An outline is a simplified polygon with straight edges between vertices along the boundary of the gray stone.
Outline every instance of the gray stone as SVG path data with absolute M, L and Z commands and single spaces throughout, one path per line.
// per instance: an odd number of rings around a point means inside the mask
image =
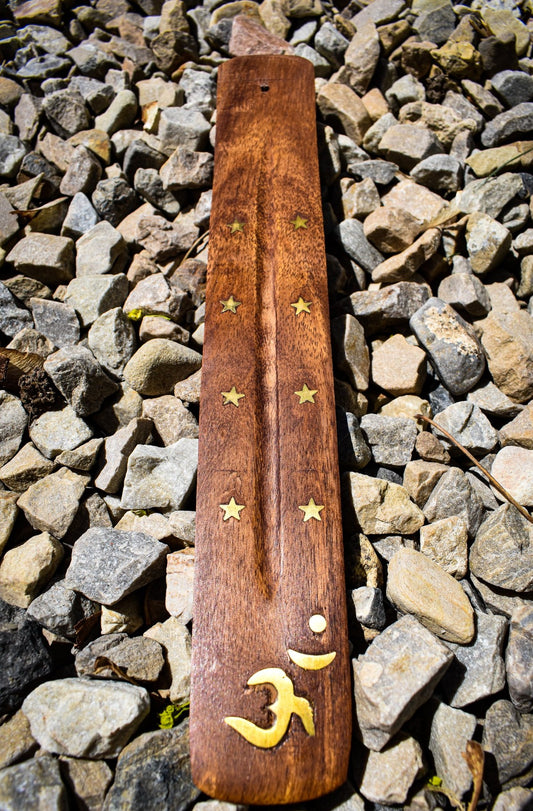
M 514 402 L 497 387 L 494 383 L 490 382 L 485 385 L 478 388 L 468 393 L 467 400 L 475 404 L 484 412 L 497 417 L 508 418 L 513 417 L 522 413 L 521 406 Z M 509 436 L 512 431 L 508 433 L 510 422 L 501 429 L 504 433 L 500 432 L 500 441 L 502 445 L 513 444 L 521 444 L 510 441 L 507 441 L 505 437 Z
M 136 209 L 138 204 L 137 197 L 134 191 L 125 179 L 121 177 L 111 177 L 106 179 L 99 181 L 92 195 L 92 204 L 101 218 L 110 222 L 112 226 L 117 226 L 125 218 Z
M 120 488 L 126 473 L 128 457 L 138 444 L 146 442 L 150 435 L 153 423 L 150 419 L 134 418 L 128 425 L 118 429 L 113 435 L 106 438 L 103 458 L 104 464 L 94 481 L 96 487 L 108 493 L 116 493 Z
M 456 24 L 456 17 L 450 0 L 441 0 L 441 2 L 429 2 L 421 0 L 413 5 L 413 11 L 418 15 L 413 25 L 421 40 L 424 40 L 441 44 L 446 42 L 454 31 Z
M 156 396 L 171 393 L 176 383 L 186 378 L 193 372 L 198 370 L 201 365 L 201 355 L 193 350 L 169 340 L 156 338 L 141 346 L 124 367 L 124 379 L 130 387 L 141 394 L 148 396 Z
M 11 394 L 6 391 L 0 390 L 0 463 L 3 465 L 15 456 L 20 446 L 28 421 L 28 416 L 19 398 Z
M 42 80 L 54 76 L 59 73 L 63 73 L 67 70 L 71 68 L 71 64 L 68 60 L 58 56 L 45 54 L 46 55 L 35 57 L 30 59 L 21 67 L 17 70 L 17 76 L 22 79 L 38 79 Z
M 499 265 L 505 258 L 512 245 L 512 236 L 509 230 L 487 214 L 482 212 L 475 212 L 470 215 L 466 230 L 466 243 L 472 270 L 479 275 L 484 275 Z
M 482 456 L 494 449 L 498 442 L 498 434 L 487 418 L 475 404 L 465 401 L 460 401 L 449 406 L 438 414 L 436 420 L 440 426 L 449 433 L 475 456 Z M 439 432 L 438 428 L 432 427 L 433 432 L 447 450 L 456 450 L 443 433 Z
M 480 527 L 470 551 L 470 569 L 477 577 L 498 588 L 519 592 L 530 591 L 533 586 L 533 531 L 529 523 L 511 504 L 506 503 L 489 515 Z
M 3 714 L 11 712 L 18 708 L 25 693 L 36 681 L 48 677 L 52 671 L 52 661 L 40 628 L 36 623 L 28 619 L 26 612 L 0 600 L 0 649 L 2 653 L 2 667 L 0 671 L 0 710 Z
M 78 193 L 90 194 L 101 177 L 102 173 L 102 167 L 96 155 L 83 144 L 75 148 L 71 162 L 60 184 L 60 193 L 71 197 Z
M 368 388 L 370 365 L 369 352 L 365 339 L 364 330 L 355 317 L 347 314 L 333 319 L 332 324 L 332 335 L 337 365 L 354 388 L 358 391 L 364 391 Z
M 87 483 L 87 477 L 73 472 L 65 468 L 60 468 L 29 487 L 18 500 L 18 505 L 23 511 L 29 523 L 36 529 L 51 533 L 55 538 L 62 539 L 67 532 L 76 514 Z
M 209 123 L 200 111 L 183 107 L 168 107 L 161 111 L 159 121 L 158 136 L 161 140 L 165 148 L 173 148 L 182 147 L 194 151 L 200 151 L 206 146 L 210 127 Z
M 378 26 L 395 20 L 400 13 L 406 9 L 406 3 L 402 0 L 373 0 L 373 2 L 364 8 L 351 18 L 351 21 L 356 27 L 364 24 L 367 20 L 371 20 Z
M 357 720 L 363 744 L 374 751 L 380 751 L 400 728 L 430 696 L 454 657 L 447 647 L 413 617 L 404 616 L 385 629 L 369 646 L 364 654 L 353 661 Z
M 8 179 L 15 176 L 27 151 L 25 146 L 19 138 L 13 135 L 1 133 L 0 136 L 0 177 Z
M 485 123 L 485 119 L 481 113 L 468 99 L 465 95 L 449 90 L 446 94 L 443 102 L 443 106 L 448 107 L 461 115 L 465 119 L 469 119 L 475 122 L 477 132 L 482 130 Z
M 362 141 L 362 145 L 367 152 L 372 153 L 379 153 L 379 145 L 382 139 L 389 128 L 398 124 L 398 119 L 391 113 L 385 113 L 366 130 Z
M 488 122 L 481 136 L 481 141 L 484 147 L 493 147 L 510 140 L 515 139 L 519 140 L 523 133 L 527 138 L 533 128 L 533 103 L 529 102 L 523 102 L 500 114 Z
M 338 237 L 344 250 L 360 265 L 366 270 L 370 272 L 379 264 L 383 261 L 383 255 L 372 246 L 368 241 L 364 233 L 363 226 L 358 220 L 350 219 L 346 219 L 339 224 L 338 231 Z
M 183 147 L 178 147 L 172 155 L 161 168 L 160 172 L 165 190 L 176 191 L 184 189 L 195 189 L 209 187 L 212 183 L 212 177 L 214 161 L 211 153 L 194 151 Z
M 459 800 L 469 790 L 472 784 L 472 776 L 463 756 L 468 741 L 473 739 L 477 723 L 476 716 L 448 706 L 440 701 L 434 708 L 431 724 L 429 747 L 434 760 L 436 773 L 442 780 L 445 788 L 450 789 Z
M 474 490 L 468 478 L 459 468 L 453 467 L 442 475 L 422 509 L 429 523 L 452 516 L 460 516 L 465 520 L 469 537 L 474 537 L 482 521 L 484 512 L 482 501 Z
M 373 21 L 369 20 L 358 26 L 354 35 L 351 39 L 344 55 L 344 67 L 339 72 L 337 81 L 341 81 L 349 85 L 360 97 L 366 92 L 374 74 L 380 55 L 380 44 L 377 30 Z
M 371 334 L 394 327 L 404 325 L 427 300 L 429 296 L 428 288 L 424 285 L 413 282 L 400 282 L 386 286 L 379 290 L 365 290 L 352 293 L 349 298 L 349 306 L 352 313 L 363 326 L 367 334 Z
M 410 172 L 411 177 L 417 182 L 433 190 L 440 192 L 453 192 L 460 188 L 462 177 L 462 167 L 458 159 L 451 155 L 443 154 L 432 154 L 419 162 Z
M 90 117 L 83 98 L 79 92 L 70 89 L 66 90 L 59 90 L 44 97 L 43 104 L 43 110 L 53 130 L 62 138 L 67 138 L 82 130 L 89 130 L 91 123 Z
M 372 452 L 373 459 L 376 463 L 398 467 L 406 465 L 411 459 L 417 435 L 416 423 L 409 418 L 384 416 L 375 414 L 366 414 L 360 420 L 361 429 Z
M 70 238 L 42 233 L 32 233 L 19 240 L 6 257 L 6 261 L 12 263 L 17 273 L 34 278 L 53 287 L 71 280 L 73 276 L 74 266 L 74 244 Z
M 510 619 L 514 611 L 529 604 L 527 600 L 520 597 L 516 592 L 504 590 L 497 587 L 492 586 L 476 577 L 471 571 L 469 578 L 478 595 L 482 598 L 484 606 L 494 613 Z
M 135 330 L 131 321 L 125 314 L 120 306 L 101 314 L 92 324 L 88 333 L 88 345 L 97 360 L 105 370 L 116 376 L 121 376 L 125 366 L 135 352 L 136 342 Z
M 85 233 L 94 227 L 99 220 L 99 216 L 86 195 L 80 192 L 73 196 L 71 201 L 65 218 L 61 227 L 61 235 L 76 240 Z
M 193 221 L 194 214 L 179 214 L 171 224 L 164 218 L 158 215 L 145 216 L 140 218 L 137 225 L 136 242 L 148 252 L 149 258 L 161 264 L 175 259 L 178 254 L 188 251 L 192 247 L 199 235 L 199 230 Z
M 512 702 L 520 712 L 530 712 L 533 708 L 533 608 L 530 604 L 516 609 L 511 616 L 509 639 L 506 650 L 505 661 L 509 691 Z
M 533 716 L 529 714 L 520 714 L 510 701 L 502 699 L 493 703 L 486 713 L 482 742 L 483 748 L 494 756 L 499 783 L 503 785 L 512 778 L 525 772 L 533 761 Z
M 124 155 L 122 163 L 123 170 L 130 182 L 138 168 L 150 168 L 159 170 L 165 161 L 167 149 L 164 145 L 155 140 L 159 149 L 154 148 L 144 140 L 138 139 L 132 141 L 128 146 Z
M 144 534 L 136 532 L 128 532 L 102 527 L 94 527 L 83 533 L 73 546 L 71 562 L 65 576 L 65 585 L 104 605 L 113 605 L 127 595 L 164 574 L 166 555 L 168 551 L 167 546 Z
M 516 197 L 524 197 L 526 193 L 524 183 L 519 174 L 509 172 L 493 177 L 488 177 L 471 181 L 456 197 L 459 209 L 465 213 L 479 212 L 485 214 L 494 219 L 498 218 L 506 206 Z M 533 104 L 529 105 L 533 108 Z
M 352 590 L 351 595 L 355 611 L 356 619 L 363 625 L 370 628 L 381 630 L 386 626 L 386 618 L 383 597 L 383 593 L 380 589 L 368 586 L 363 586 L 356 589 Z
M 46 412 L 33 421 L 29 429 L 30 438 L 41 453 L 49 459 L 53 459 L 63 451 L 72 450 L 90 439 L 93 433 L 90 427 L 79 417 L 71 406 L 67 406 L 59 411 L 52 411 Z
M 533 790 L 521 787 L 514 787 L 498 794 L 493 807 L 493 811 L 529 811 L 533 802 Z
M 48 811 L 67 811 L 69 806 L 65 787 L 62 781 L 58 761 L 49 756 L 38 757 L 19 764 L 10 766 L 0 771 L 0 804 L 5 811 L 20 811 L 24 808 L 42 809 Z
M 317 51 L 324 57 L 325 57 L 334 68 L 339 68 L 343 61 L 344 54 L 349 44 L 349 40 L 329 21 L 320 26 L 315 36 L 314 41 L 314 45 Z
M 471 273 L 455 272 L 441 280 L 438 289 L 438 298 L 445 302 L 459 312 L 463 311 L 474 318 L 478 318 L 487 315 L 491 308 L 490 299 L 483 283 Z
M 471 641 L 474 635 L 474 619 L 472 607 L 460 584 L 438 564 L 421 553 L 413 549 L 401 548 L 389 561 L 387 585 L 387 597 L 400 612 L 413 614 L 427 628 L 442 639 L 464 645 Z
M 184 721 L 176 728 L 168 730 L 158 730 L 140 735 L 123 750 L 118 760 L 115 779 L 104 804 L 104 811 L 121 811 L 126 808 L 136 811 L 142 811 L 148 807 L 168 807 L 178 811 L 186 811 L 200 795 L 200 791 L 193 784 L 190 770 L 188 721 Z
M 485 368 L 485 357 L 480 343 L 472 327 L 448 305 L 438 298 L 429 298 L 410 319 L 410 326 L 419 341 L 429 354 L 440 378 L 452 394 L 461 395 L 471 390 L 481 377 Z
M 98 78 L 103 79 L 108 70 L 118 66 L 112 56 L 92 43 L 86 41 L 68 51 L 68 56 L 76 65 L 82 74 L 92 76 Z
M 464 707 L 480 699 L 485 698 L 502 690 L 505 685 L 505 668 L 502 655 L 505 638 L 507 634 L 507 622 L 503 617 L 489 614 L 476 613 L 476 634 L 471 644 L 449 645 L 455 656 L 451 666 L 441 683 L 444 694 L 452 707 Z
M 90 326 L 101 315 L 109 310 L 122 305 L 127 297 L 128 289 L 128 279 L 123 273 L 117 274 L 105 274 L 94 276 L 85 276 L 74 279 L 68 285 L 65 298 L 65 302 L 71 305 L 79 315 L 82 326 Z
M 515 107 L 522 103 L 531 101 L 533 98 L 533 77 L 526 73 L 520 70 L 504 70 L 493 75 L 490 82 L 492 89 L 508 108 Z
M 118 264 L 121 271 L 123 262 L 127 256 L 127 248 L 123 236 L 105 219 L 83 234 L 76 242 L 76 276 L 80 277 L 116 273 Z
M 108 679 L 116 678 L 112 668 L 104 666 L 98 663 L 98 658 L 103 657 L 119 667 L 128 678 L 144 682 L 156 682 L 164 665 L 164 659 L 161 645 L 154 640 L 147 637 L 139 637 L 129 638 L 125 633 L 105 635 L 91 642 L 77 654 L 75 663 L 78 676 Z
M 432 155 L 443 151 L 442 145 L 431 130 L 408 124 L 398 124 L 388 128 L 380 142 L 378 149 L 387 159 L 395 162 L 403 171 L 411 171 L 417 163 Z
M 80 336 L 80 324 L 75 310 L 66 303 L 48 299 L 30 298 L 30 304 L 36 329 L 51 341 L 57 347 L 63 348 L 78 343 Z
M 77 623 L 86 619 L 97 612 L 98 608 L 94 603 L 75 591 L 66 587 L 63 579 L 52 584 L 49 588 L 34 599 L 27 610 L 27 616 L 35 621 L 41 626 L 60 637 L 72 640 L 76 638 L 76 627 Z
M 358 418 L 353 414 L 337 407 L 336 414 L 339 460 L 341 469 L 348 470 L 358 470 L 364 468 L 370 461 L 372 457 L 371 452 L 366 443 L 362 434 Z
M 389 161 L 381 160 L 364 160 L 357 163 L 350 163 L 347 168 L 351 175 L 362 180 L 369 179 L 378 185 L 388 185 L 396 175 L 398 171 L 396 164 Z
M 315 76 L 325 78 L 329 77 L 331 73 L 331 66 L 328 60 L 308 44 L 306 43 L 299 43 L 294 50 L 294 54 L 309 61 L 313 65 Z
M 15 298 L 6 285 L 0 281 L 0 329 L 6 336 L 13 337 L 24 328 L 28 328 L 33 326 L 30 313 L 25 309 L 19 306 Z
M 133 451 L 128 460 L 128 466 L 120 506 L 124 509 L 159 509 L 165 512 L 182 509 L 195 482 L 197 465 L 198 440 L 191 438 L 183 438 L 165 448 L 161 448 L 147 445 L 138 445 Z
M 159 398 L 147 399 L 143 402 L 143 415 L 153 420 L 155 428 L 164 446 L 170 445 L 185 437 L 198 438 L 198 424 L 196 418 L 183 404 L 180 400 L 171 395 L 165 395 Z
M 99 410 L 105 398 L 118 390 L 118 385 L 111 380 L 104 372 L 89 349 L 80 345 L 65 349 L 61 349 L 49 356 L 46 360 L 44 366 L 46 372 L 52 379 L 55 385 L 79 416 L 86 416 Z
M 63 780 L 75 796 L 75 802 L 86 811 L 101 811 L 106 793 L 113 779 L 113 772 L 105 762 L 61 756 L 59 760 L 61 765 Z
M 172 511 L 168 516 L 168 521 L 174 536 L 179 539 L 185 542 L 185 544 L 194 546 L 195 540 L 195 533 L 196 515 L 195 511 L 187 510 Z
M 379 752 L 371 751 L 365 764 L 361 782 L 359 787 L 362 795 L 369 801 L 387 805 L 404 803 L 414 782 L 424 771 L 422 749 L 420 745 L 414 738 L 400 735 L 398 739 Z
M 173 194 L 164 188 L 162 179 L 158 171 L 152 168 L 144 168 L 140 167 L 135 173 L 134 178 L 134 188 L 147 202 L 169 215 L 174 215 L 178 214 L 180 210 L 180 206 L 179 202 Z
M 148 694 L 144 688 L 121 682 L 95 681 L 76 678 L 66 678 L 44 683 L 35 689 L 24 701 L 23 710 L 30 722 L 33 735 L 44 749 L 50 752 L 78 757 L 86 757 L 98 759 L 116 757 L 149 712 L 150 702 Z
M 99 114 L 109 106 L 115 95 L 115 91 L 111 85 L 93 78 L 78 75 L 74 76 L 70 79 L 70 86 L 79 92 L 86 100 L 93 113 Z
M 38 745 L 31 733 L 29 722 L 24 714 L 19 710 L 11 718 L 0 725 L 0 769 L 3 769 L 19 761 L 24 760 L 31 756 L 36 749 Z
M 0 246 L 4 245 L 7 242 L 16 234 L 19 229 L 17 216 L 14 209 L 4 194 L 0 192 Z
M 346 502 L 352 506 L 362 531 L 367 534 L 413 534 L 418 531 L 424 522 L 424 517 L 422 511 L 410 501 L 409 496 L 406 489 L 400 485 L 379 478 L 375 478 L 357 473 L 349 473 L 344 478 Z

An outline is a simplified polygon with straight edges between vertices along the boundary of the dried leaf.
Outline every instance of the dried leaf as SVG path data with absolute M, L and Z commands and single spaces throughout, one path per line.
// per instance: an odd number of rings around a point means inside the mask
M 92 631 L 99 621 L 100 621 L 101 611 L 99 611 L 81 620 L 75 624 L 74 628 L 76 635 L 75 647 L 81 649 L 87 641 Z
M 21 375 L 28 373 L 36 369 L 42 369 L 44 364 L 44 358 L 36 353 L 24 352 L 20 352 L 19 350 L 0 347 L 0 357 L 3 359 L 0 368 L 0 384 L 8 388 L 15 388 Z
M 482 787 L 484 766 L 484 752 L 480 744 L 474 741 L 470 740 L 466 744 L 466 751 L 463 756 L 472 775 L 473 779 L 473 792 L 468 807 L 468 811 L 475 811 L 478 802 Z
M 107 657 L 103 656 L 100 656 L 96 658 L 94 665 L 94 673 L 97 674 L 103 671 L 110 669 L 118 679 L 134 685 L 140 685 L 141 682 L 133 678 L 128 676 L 126 671 Z

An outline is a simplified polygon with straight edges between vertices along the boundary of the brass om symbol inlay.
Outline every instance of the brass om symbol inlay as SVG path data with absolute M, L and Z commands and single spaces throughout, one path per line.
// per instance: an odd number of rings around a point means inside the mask
M 260 748 L 271 748 L 279 744 L 287 732 L 292 714 L 299 716 L 307 735 L 315 736 L 314 714 L 311 704 L 305 697 L 295 695 L 293 682 L 283 669 L 276 667 L 260 669 L 247 680 L 247 686 L 270 685 L 278 692 L 275 701 L 266 707 L 275 717 L 274 723 L 269 728 L 263 728 L 244 718 L 236 716 L 226 716 L 224 722 L 234 729 L 251 744 Z M 335 651 L 316 655 L 288 649 L 289 658 L 298 666 L 306 670 L 321 670 L 332 662 L 336 655 Z M 326 619 L 320 615 L 312 615 L 309 624 L 314 633 L 322 633 L 326 627 Z

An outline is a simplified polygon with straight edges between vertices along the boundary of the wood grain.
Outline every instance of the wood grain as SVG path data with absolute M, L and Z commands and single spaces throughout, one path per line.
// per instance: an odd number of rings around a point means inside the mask
M 351 700 L 336 437 L 325 256 L 317 154 L 313 68 L 308 61 L 293 56 L 250 56 L 229 60 L 219 69 L 214 189 L 211 218 L 201 399 L 191 707 L 191 756 L 194 783 L 209 795 L 237 803 L 268 804 L 302 801 L 331 791 L 346 780 L 351 734 Z M 282 739 L 268 749 L 252 743 L 226 719 L 243 718 L 260 728 L 280 731 Z M 282 717 L 289 699 L 273 686 L 283 671 L 298 700 L 287 724 Z M 334 660 L 318 669 L 297 662 L 298 654 L 322 655 L 333 652 Z M 308 623 L 315 614 L 325 618 L 325 630 L 313 631 Z M 247 685 L 249 678 L 267 668 L 274 681 L 257 674 L 255 684 Z M 267 708 L 278 697 L 277 716 Z

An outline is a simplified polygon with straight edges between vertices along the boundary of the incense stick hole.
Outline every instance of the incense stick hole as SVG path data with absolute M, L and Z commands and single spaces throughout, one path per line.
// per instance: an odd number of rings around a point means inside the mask
M 266 92 L 270 89 L 268 84 L 262 84 L 261 86 L 260 84 L 260 89 L 262 92 Z

